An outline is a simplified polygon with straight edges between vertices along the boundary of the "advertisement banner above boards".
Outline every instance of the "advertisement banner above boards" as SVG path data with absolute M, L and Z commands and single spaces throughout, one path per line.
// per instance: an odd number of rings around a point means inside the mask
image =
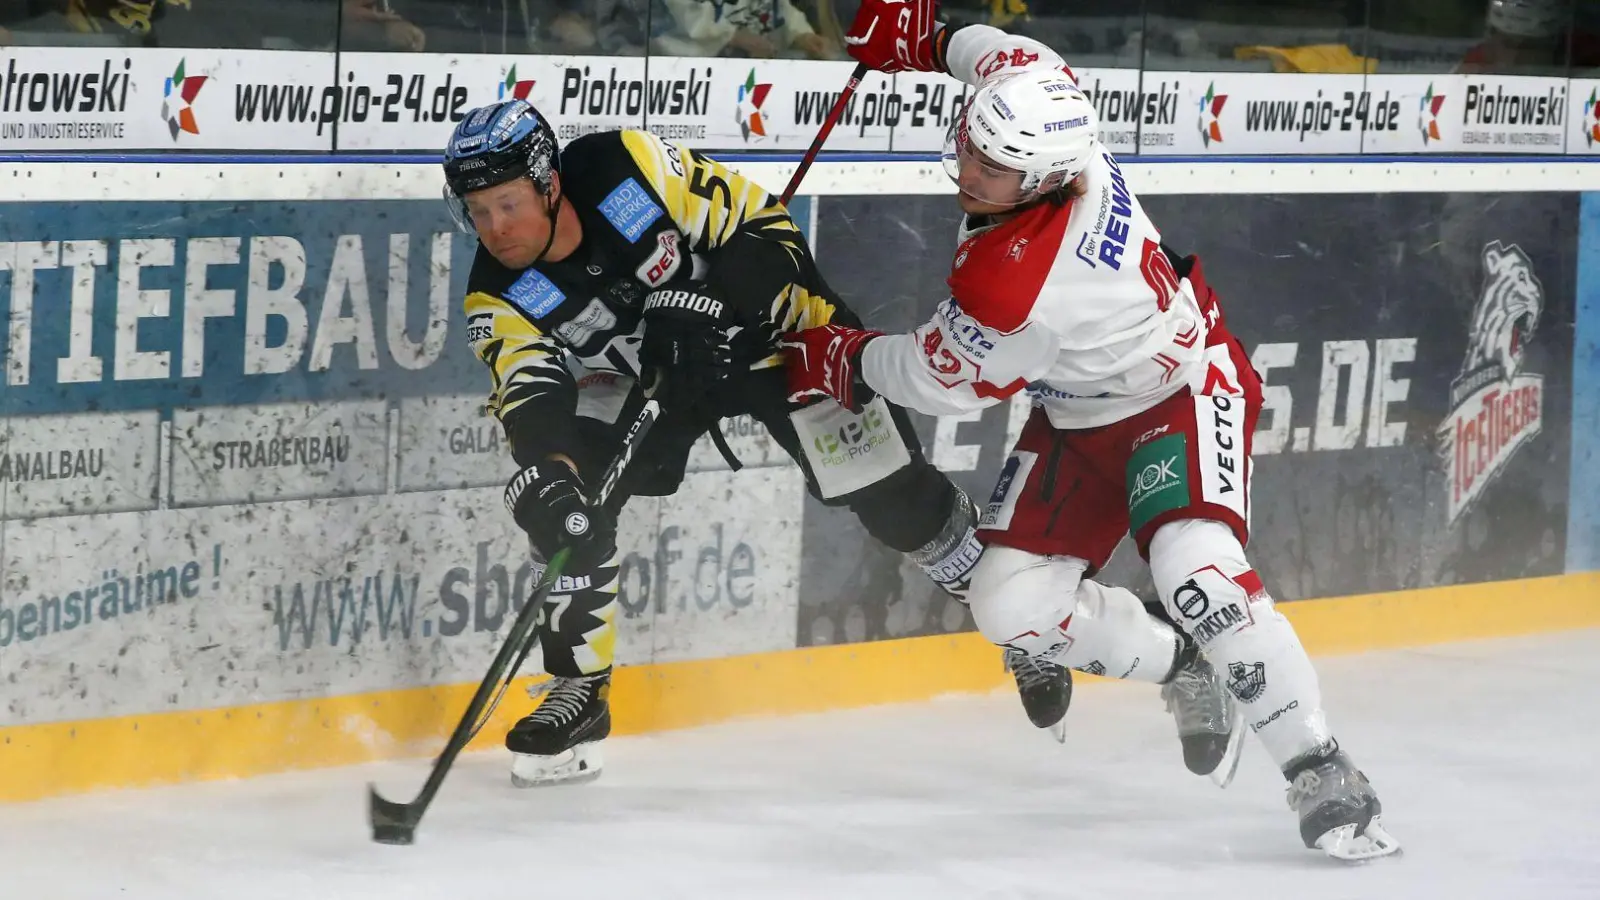
M 1170 148 L 1176 146 L 1176 132 L 1181 127 L 1188 127 L 1186 102 L 1180 92 L 1181 79 L 1174 73 L 1158 72 L 1142 73 L 1136 69 L 1075 69 L 1078 83 L 1091 100 L 1100 118 L 1100 141 L 1115 154 L 1121 155 L 1160 151 L 1143 148 Z
M 1570 82 L 1569 89 L 1570 124 L 1566 149 L 1569 154 L 1584 155 L 1600 155 L 1600 79 L 1575 79 Z
M 1462 102 L 1459 108 L 1460 145 L 1455 150 L 1468 153 L 1525 153 L 1560 154 L 1568 144 L 1569 84 L 1566 79 L 1519 76 L 1491 76 L 1471 75 L 1460 77 Z
M 1374 109 L 1364 95 L 1363 75 L 1285 75 L 1262 73 L 1147 72 L 1145 80 L 1158 76 L 1176 92 L 1177 121 L 1172 126 L 1152 125 L 1152 133 L 1160 135 L 1171 127 L 1172 141 L 1156 138 L 1140 149 L 1151 155 L 1323 154 L 1359 154 L 1364 123 L 1398 114 L 1398 110 Z
M 1565 79 L 1518 76 L 1442 75 L 1373 75 L 1368 78 L 1364 94 L 1375 113 L 1368 118 L 1362 151 L 1369 154 L 1440 153 L 1493 154 L 1560 154 L 1567 147 L 1569 86 Z M 1381 120 L 1375 111 L 1384 110 Z
M 456 123 L 465 118 L 466 111 L 494 100 L 504 91 L 509 69 L 516 65 L 504 56 L 345 52 L 339 55 L 338 84 L 332 89 L 339 150 L 404 150 L 442 152 Z
M 619 57 L 604 60 L 603 70 L 570 60 L 528 56 L 373 53 L 343 53 L 341 57 L 339 149 L 441 153 L 453 128 L 474 108 L 507 99 L 526 99 L 553 119 L 562 142 L 590 131 L 643 126 L 644 59 Z M 573 84 L 563 86 L 563 78 L 570 70 Z
M 525 98 L 550 117 L 563 141 L 596 131 L 644 127 L 666 139 L 716 151 L 798 151 L 808 148 L 854 68 L 849 61 L 745 60 L 715 58 L 265 51 L 144 48 L 22 48 L 9 52 L 0 71 L 0 150 L 93 152 L 124 150 L 353 151 L 437 153 L 468 109 L 509 98 Z M 1415 153 L 1600 153 L 1599 80 L 1488 75 L 1345 75 L 1085 69 L 1074 70 L 1101 115 L 1101 140 L 1117 154 L 1180 155 Z M 862 82 L 829 138 L 828 150 L 937 153 L 972 88 L 944 74 L 911 72 L 888 76 L 873 71 Z
M 331 151 L 334 147 L 332 83 L 336 56 L 317 52 L 157 48 L 9 47 L 0 66 L 0 149 L 11 151 L 226 150 Z
M 1441 74 L 1437 75 L 1373 75 L 1367 79 L 1369 101 L 1390 112 L 1382 123 L 1371 122 L 1363 137 L 1363 152 L 1384 154 L 1427 153 L 1431 154 L 1459 152 L 1462 146 L 1463 83 L 1460 76 Z
M 937 73 L 905 72 L 893 76 L 893 92 L 882 105 L 885 115 L 893 114 L 891 140 L 891 147 L 896 152 L 938 153 L 943 151 L 947 134 L 964 110 L 973 90 L 970 86 L 949 76 Z
M 703 99 L 693 104 L 652 104 L 646 115 L 646 128 L 667 140 L 679 141 L 697 149 L 760 151 L 807 149 L 851 75 L 853 63 L 817 61 L 706 59 L 655 57 L 648 63 L 653 91 L 657 84 L 683 85 L 685 89 L 699 91 L 701 82 L 709 80 Z M 874 72 L 865 77 L 829 137 L 827 149 L 846 151 L 889 150 L 891 129 L 910 115 L 910 107 L 894 89 L 895 78 Z
M 769 150 L 806 149 L 853 68 L 843 63 L 774 60 L 764 61 L 662 57 L 453 55 L 435 54 L 345 53 L 341 58 L 342 98 L 339 149 L 438 152 L 468 109 L 507 99 L 525 99 L 550 118 L 563 143 L 587 133 L 625 128 L 646 128 L 662 138 L 698 148 Z M 888 150 L 891 125 L 900 120 L 901 104 L 889 77 L 874 72 L 865 80 L 829 140 L 830 150 Z

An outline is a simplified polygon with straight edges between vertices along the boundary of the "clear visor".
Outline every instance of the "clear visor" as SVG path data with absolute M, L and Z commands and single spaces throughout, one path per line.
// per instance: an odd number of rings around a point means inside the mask
M 477 232 L 466 206 L 465 201 L 454 192 L 447 183 L 442 190 L 442 197 L 458 230 L 465 234 L 476 237 Z
M 474 197 L 471 201 L 455 193 L 448 183 L 443 190 L 443 198 L 457 227 L 465 234 L 477 236 L 504 223 L 520 221 L 537 214 L 542 204 L 547 215 L 551 210 L 536 186 L 534 191 L 525 193 L 499 192 L 492 196 Z M 490 189 L 485 189 L 475 193 L 482 194 Z
M 1025 173 L 993 161 L 972 145 L 968 137 L 967 118 L 965 109 L 947 133 L 942 160 L 946 173 L 956 184 L 960 192 L 983 203 L 1004 206 L 1018 205 L 1026 201 L 1031 193 L 1023 188 Z

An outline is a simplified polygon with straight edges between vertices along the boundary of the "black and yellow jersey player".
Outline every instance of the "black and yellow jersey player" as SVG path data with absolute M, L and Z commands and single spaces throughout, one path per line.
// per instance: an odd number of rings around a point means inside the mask
M 469 342 L 493 375 L 488 405 L 501 423 L 519 471 L 505 489 L 506 505 L 542 559 L 568 547 L 571 594 L 553 598 L 539 629 L 546 669 L 555 678 L 541 705 L 507 734 L 515 783 L 524 785 L 588 779 L 601 771 L 599 747 L 611 728 L 607 702 L 615 636 L 617 573 L 614 518 L 630 495 L 673 495 L 681 483 L 691 444 L 709 432 L 718 440 L 720 419 L 747 414 L 757 419 L 804 471 L 813 497 L 852 509 L 870 536 L 907 555 L 948 591 L 959 597 L 979 553 L 973 502 L 925 459 L 906 413 L 875 397 L 857 414 L 828 401 L 805 405 L 789 402 L 777 341 L 786 332 L 837 322 L 860 324 L 822 277 L 802 233 L 778 198 L 704 154 L 635 130 L 590 134 L 561 149 L 550 122 L 523 100 L 474 109 L 456 128 L 444 157 L 448 200 L 459 221 L 480 239 L 464 304 Z M 585 485 L 598 483 L 646 392 L 663 410 L 604 509 L 590 503 Z M 1063 671 L 1049 686 L 1063 701 L 1070 686 Z

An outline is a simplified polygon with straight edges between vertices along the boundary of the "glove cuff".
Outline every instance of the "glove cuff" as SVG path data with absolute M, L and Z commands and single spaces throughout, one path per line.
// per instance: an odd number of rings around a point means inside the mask
M 507 511 L 515 518 L 517 514 L 517 508 L 523 495 L 536 483 L 540 480 L 541 474 L 537 466 L 526 466 L 517 472 L 508 482 L 504 490 L 503 498 Z
M 580 496 L 587 497 L 587 491 L 581 476 L 563 460 L 548 458 L 535 465 L 523 466 L 508 482 L 503 493 L 503 500 L 508 511 L 515 517 L 522 497 L 532 488 L 541 483 L 552 483 L 558 481 L 566 481 L 571 483 Z
M 950 36 L 962 26 L 952 27 L 936 22 L 932 40 L 932 63 L 935 71 L 948 74 L 947 52 Z
M 851 340 L 846 352 L 851 359 L 855 367 L 859 368 L 863 351 L 872 340 L 884 336 L 884 332 L 872 330 L 857 329 Z
M 866 380 L 864 375 L 863 356 L 865 348 L 875 339 L 885 335 L 881 331 L 861 330 L 854 335 L 847 351 L 849 357 L 850 401 L 847 405 L 854 412 L 860 412 L 864 405 L 871 402 L 877 397 L 877 392 Z

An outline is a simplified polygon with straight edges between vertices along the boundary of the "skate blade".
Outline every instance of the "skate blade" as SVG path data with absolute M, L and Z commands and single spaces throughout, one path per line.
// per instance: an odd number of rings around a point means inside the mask
M 583 744 L 557 755 L 546 756 L 512 753 L 511 782 L 515 788 L 529 788 L 581 784 L 596 780 L 603 771 L 603 758 L 598 742 Z
M 1058 744 L 1064 745 L 1066 743 L 1067 729 L 1065 716 L 1054 725 L 1049 727 L 1048 731 Z
M 1400 843 L 1382 827 L 1381 815 L 1373 818 L 1363 833 L 1356 834 L 1357 825 L 1351 824 L 1341 826 L 1323 834 L 1315 843 L 1317 849 L 1321 849 L 1330 857 L 1344 861 L 1357 862 L 1378 858 L 1398 853 L 1401 849 Z
M 1217 767 L 1208 774 L 1208 778 L 1219 788 L 1226 789 L 1234 778 L 1240 762 L 1246 729 L 1244 711 L 1236 706 L 1233 711 L 1229 739 L 1222 758 Z

